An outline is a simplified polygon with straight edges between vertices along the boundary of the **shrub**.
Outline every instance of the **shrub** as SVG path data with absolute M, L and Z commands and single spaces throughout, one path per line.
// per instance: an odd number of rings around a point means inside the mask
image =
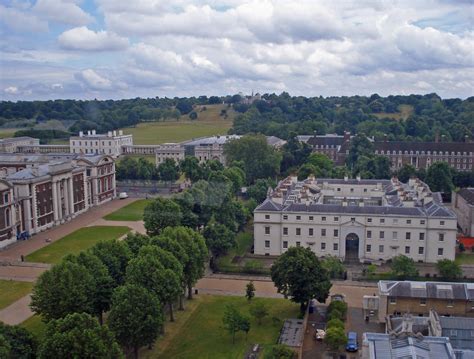
M 327 328 L 336 327 L 338 327 L 344 329 L 344 324 L 342 320 L 334 318 L 327 322 Z
M 343 314 L 340 311 L 336 310 L 331 310 L 328 315 L 328 319 L 329 321 L 333 319 L 337 319 L 342 321 L 344 318 Z
M 342 301 L 333 301 L 329 304 L 328 308 L 328 312 L 330 313 L 335 310 L 341 313 L 343 319 L 344 318 L 345 318 L 347 314 L 347 308 L 348 310 L 347 303 L 346 303 Z

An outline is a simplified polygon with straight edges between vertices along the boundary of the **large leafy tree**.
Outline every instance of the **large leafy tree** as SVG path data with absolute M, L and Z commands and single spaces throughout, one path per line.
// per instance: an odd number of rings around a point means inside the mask
M 161 306 L 157 297 L 144 288 L 136 285 L 127 284 L 116 289 L 113 295 L 111 310 L 108 319 L 108 324 L 120 344 L 125 347 L 132 350 L 135 358 L 138 358 L 138 349 L 143 346 L 152 344 L 158 335 L 159 329 L 163 322 L 163 317 L 160 308 Z
M 416 267 L 415 261 L 412 259 L 404 255 L 398 255 L 392 258 L 391 269 L 395 275 L 402 279 L 412 277 L 417 277 L 419 273 Z
M 109 310 L 112 293 L 114 286 L 114 282 L 108 271 L 106 266 L 96 256 L 89 252 L 83 252 L 76 256 L 70 255 L 65 258 L 65 260 L 81 265 L 90 273 L 94 281 L 94 291 L 92 294 L 93 303 L 92 304 L 94 311 L 98 318 L 100 323 L 102 324 L 102 314 Z
M 192 288 L 198 279 L 202 278 L 204 274 L 205 265 L 208 258 L 208 250 L 206 246 L 204 238 L 197 232 L 189 228 L 183 227 L 169 227 L 162 232 L 162 236 L 168 237 L 175 240 L 183 247 L 186 252 L 188 259 L 184 265 L 184 278 L 188 291 L 188 299 L 192 299 Z
M 81 265 L 67 261 L 64 261 L 45 272 L 39 277 L 31 295 L 31 307 L 34 312 L 40 315 L 47 320 L 55 319 L 63 317 L 70 313 L 80 312 L 95 313 L 94 302 L 94 297 L 96 290 L 96 283 L 93 277 L 88 270 Z
M 126 237 L 124 241 L 124 242 L 128 247 L 133 257 L 137 256 L 139 252 L 142 247 L 150 244 L 151 240 L 149 236 L 144 235 L 137 233 L 129 233 Z
M 350 144 L 349 153 L 346 159 L 347 165 L 352 169 L 355 165 L 361 156 L 364 156 L 369 158 L 373 156 L 373 144 L 368 139 L 365 135 L 357 135 L 352 139 Z
M 460 278 L 462 275 L 462 270 L 460 266 L 455 262 L 451 260 L 447 259 L 442 259 L 444 260 L 440 260 L 436 263 L 436 267 L 442 277 L 446 279 L 452 280 Z
M 327 271 L 322 265 L 320 261 L 309 248 L 297 247 L 292 247 L 277 259 L 271 268 L 271 277 L 280 294 L 281 293 L 286 297 L 290 297 L 292 301 L 300 304 L 300 308 L 303 313 L 308 302 L 314 298 L 321 302 L 325 302 L 328 296 L 331 285 Z
M 247 192 L 248 196 L 252 199 L 253 199 L 258 203 L 260 203 L 264 201 L 267 197 L 268 189 L 271 188 L 275 187 L 275 183 L 273 180 L 269 179 L 257 179 L 254 184 L 248 187 Z
M 203 234 L 206 240 L 206 244 L 209 249 L 215 258 L 221 255 L 225 255 L 228 251 L 236 245 L 235 234 L 224 225 L 211 220 L 209 224 L 204 228 Z
M 449 166 L 446 162 L 436 162 L 428 168 L 426 176 L 425 181 L 433 192 L 439 192 L 450 193 L 454 187 L 452 180 L 452 175 L 451 170 Z
M 100 358 L 109 359 L 123 358 L 123 354 L 112 333 L 106 325 L 101 326 L 96 319 L 85 313 L 74 313 L 62 318 L 50 321 L 46 327 L 45 334 L 38 350 L 38 358 L 82 358 L 87 359 Z
M 232 140 L 224 145 L 224 151 L 228 164 L 233 165 L 231 164 L 242 160 L 247 181 L 249 184 L 254 182 L 257 178 L 264 178 L 273 177 L 279 173 L 281 158 L 281 154 L 267 144 L 265 136 L 261 135 L 248 135 L 236 140 Z
M 171 182 L 177 180 L 179 177 L 179 169 L 176 163 L 173 159 L 169 158 L 166 158 L 158 167 L 158 171 L 160 179 L 164 181 L 168 181 Z
M 180 169 L 184 174 L 187 178 L 193 182 L 195 182 L 201 179 L 203 179 L 203 170 L 201 167 L 197 158 L 193 156 L 186 156 L 179 164 Z
M 100 241 L 91 249 L 93 254 L 98 257 L 107 268 L 110 275 L 114 281 L 114 285 L 118 286 L 123 284 L 125 280 L 125 273 L 128 262 L 131 257 L 131 253 L 126 243 L 116 240 L 109 241 Z
M 347 343 L 347 337 L 345 333 L 344 329 L 337 326 L 333 326 L 329 328 L 328 328 L 326 332 L 324 340 L 327 345 L 333 350 L 338 350 Z
M 182 217 L 182 214 L 179 205 L 170 199 L 161 198 L 157 198 L 150 203 L 144 210 L 144 224 L 148 234 L 152 236 L 157 235 L 165 228 L 170 226 L 171 227 L 180 225 Z
M 0 358 L 11 358 L 32 359 L 36 358 L 37 343 L 35 339 L 31 333 L 27 330 L 21 327 L 17 326 L 12 326 L 4 324 L 0 322 L 0 337 L 3 337 L 5 340 L 6 346 L 9 347 L 8 354 L 3 356 L 0 349 Z M 1 341 L 0 343 L 0 347 L 2 347 Z

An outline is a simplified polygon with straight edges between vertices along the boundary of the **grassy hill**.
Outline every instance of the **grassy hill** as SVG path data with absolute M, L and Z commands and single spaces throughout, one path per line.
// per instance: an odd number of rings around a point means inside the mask
M 190 120 L 188 115 L 184 115 L 178 120 L 173 120 L 158 122 L 149 122 L 141 123 L 134 127 L 123 128 L 125 134 L 133 134 L 134 138 L 134 144 L 146 145 L 170 142 L 179 142 L 199 137 L 218 135 L 224 135 L 231 127 L 237 112 L 225 105 L 216 105 L 196 106 L 195 110 L 198 114 L 197 120 Z M 221 116 L 221 112 L 224 108 L 228 111 L 226 116 Z
M 412 115 L 414 110 L 412 105 L 400 105 L 399 104 L 398 109 L 399 112 L 395 113 L 384 113 L 386 112 L 378 113 L 373 114 L 378 118 L 390 118 L 398 121 L 402 120 L 406 120 L 408 118 Z

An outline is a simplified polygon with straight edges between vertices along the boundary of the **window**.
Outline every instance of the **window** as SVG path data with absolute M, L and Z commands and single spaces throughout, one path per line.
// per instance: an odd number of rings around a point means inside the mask
M 314 233 L 313 228 L 309 228 L 308 230 L 308 234 L 309 236 L 313 236 L 313 231 Z
M 409 218 L 406 222 L 407 224 L 411 224 L 411 220 Z
M 334 217 L 334 221 L 337 222 L 339 219 L 339 217 Z
M 283 227 L 283 235 L 286 235 L 284 236 L 288 235 L 288 228 L 287 227 Z
M 268 219 L 266 220 L 270 219 L 270 215 L 265 215 L 265 219 Z
M 288 215 L 283 215 L 283 219 L 286 220 L 288 220 Z
M 367 192 L 367 188 L 365 188 L 363 190 L 365 194 Z
M 352 188 L 351 187 L 350 192 L 354 192 L 354 189 Z
M 425 236 L 425 233 L 419 233 L 419 240 L 424 240 Z
M 326 235 L 326 229 L 321 229 L 321 236 L 325 237 Z
M 409 246 L 405 246 L 405 254 L 410 254 L 410 247 Z
M 406 232 L 406 240 L 410 240 L 411 238 L 411 232 Z
M 296 247 L 300 247 L 301 243 L 302 242 L 298 241 L 296 243 Z
M 440 221 L 440 225 L 443 225 L 441 226 L 445 225 L 445 221 Z
M 444 241 L 444 233 L 439 233 L 439 240 L 440 242 Z
M 392 237 L 394 240 L 398 239 L 398 232 L 394 231 L 393 233 L 392 231 Z
M 355 222 L 355 217 L 352 217 L 351 220 L 351 222 Z
M 265 248 L 270 248 L 270 241 L 269 240 L 265 240 Z
M 283 248 L 288 248 L 288 241 L 283 241 Z
M 338 231 L 336 228 L 334 231 L 334 237 L 338 237 Z
M 299 235 L 297 236 L 301 235 L 301 228 L 296 228 L 296 235 Z
M 424 253 L 424 247 L 419 247 L 418 253 L 419 255 L 423 255 Z
M 370 239 L 372 238 L 372 232 L 373 231 L 369 230 L 367 232 L 367 238 Z
M 323 222 L 326 221 L 326 217 L 322 217 L 322 220 Z
M 372 223 L 372 218 L 368 218 L 367 221 L 368 223 Z
M 420 224 L 423 225 L 425 224 L 425 220 L 420 220 Z
M 323 242 L 321 244 L 321 250 L 325 250 L 326 248 L 326 244 L 327 243 Z
M 380 219 L 380 223 L 382 224 L 385 223 L 385 219 L 381 218 L 383 219 Z
M 426 306 L 426 302 L 427 302 L 426 298 L 420 298 L 420 305 L 422 306 Z
M 396 304 L 397 302 L 395 297 L 390 297 L 389 302 L 390 300 L 390 304 Z
M 366 252 L 371 252 L 371 245 L 369 244 L 367 245 L 366 246 Z
M 438 256 L 442 256 L 443 255 L 444 249 L 442 248 L 438 248 Z
M 341 190 L 341 188 L 337 188 L 337 191 L 340 192 Z
M 450 298 L 447 302 L 447 307 L 453 307 L 454 305 L 454 301 L 451 299 Z
M 314 217 L 313 216 L 309 216 L 309 220 L 312 220 L 310 221 L 314 220 Z
M 380 231 L 379 235 L 380 239 L 384 239 L 384 231 Z
M 9 203 L 9 193 L 5 193 L 4 196 L 4 203 L 6 203 L 4 204 Z
M 336 251 L 338 250 L 338 243 L 334 243 L 333 246 L 333 250 Z
M 379 253 L 383 253 L 384 251 L 384 245 L 379 245 Z
M 269 226 L 265 226 L 265 235 L 269 235 L 270 233 L 270 227 Z
M 296 218 L 296 220 L 301 220 L 301 216 L 297 215 Z

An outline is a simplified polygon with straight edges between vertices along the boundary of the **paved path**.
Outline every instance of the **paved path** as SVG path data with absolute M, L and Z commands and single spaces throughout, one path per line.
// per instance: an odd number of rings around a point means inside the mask
M 35 282 L 38 277 L 42 273 L 48 269 L 44 267 L 43 268 L 39 267 L 33 267 L 15 266 L 11 265 L 9 266 L 0 266 L 0 279 L 18 281 Z
M 0 321 L 10 325 L 16 325 L 21 323 L 33 315 L 29 305 L 31 301 L 30 293 L 24 297 L 18 300 L 2 310 L 0 310 Z
M 0 260 L 20 260 L 22 254 L 25 256 L 51 243 L 45 241 L 49 238 L 53 242 L 79 229 L 90 225 L 102 217 L 123 207 L 137 200 L 138 199 L 130 199 L 120 200 L 116 199 L 100 206 L 94 207 L 70 221 L 61 225 L 52 228 L 44 232 L 35 235 L 29 240 L 16 242 L 7 248 L 0 251 Z
M 89 226 L 125 226 L 130 228 L 135 232 L 142 234 L 146 234 L 146 230 L 144 226 L 144 222 L 142 221 L 114 221 L 106 220 L 102 218 L 101 218 L 88 225 Z

